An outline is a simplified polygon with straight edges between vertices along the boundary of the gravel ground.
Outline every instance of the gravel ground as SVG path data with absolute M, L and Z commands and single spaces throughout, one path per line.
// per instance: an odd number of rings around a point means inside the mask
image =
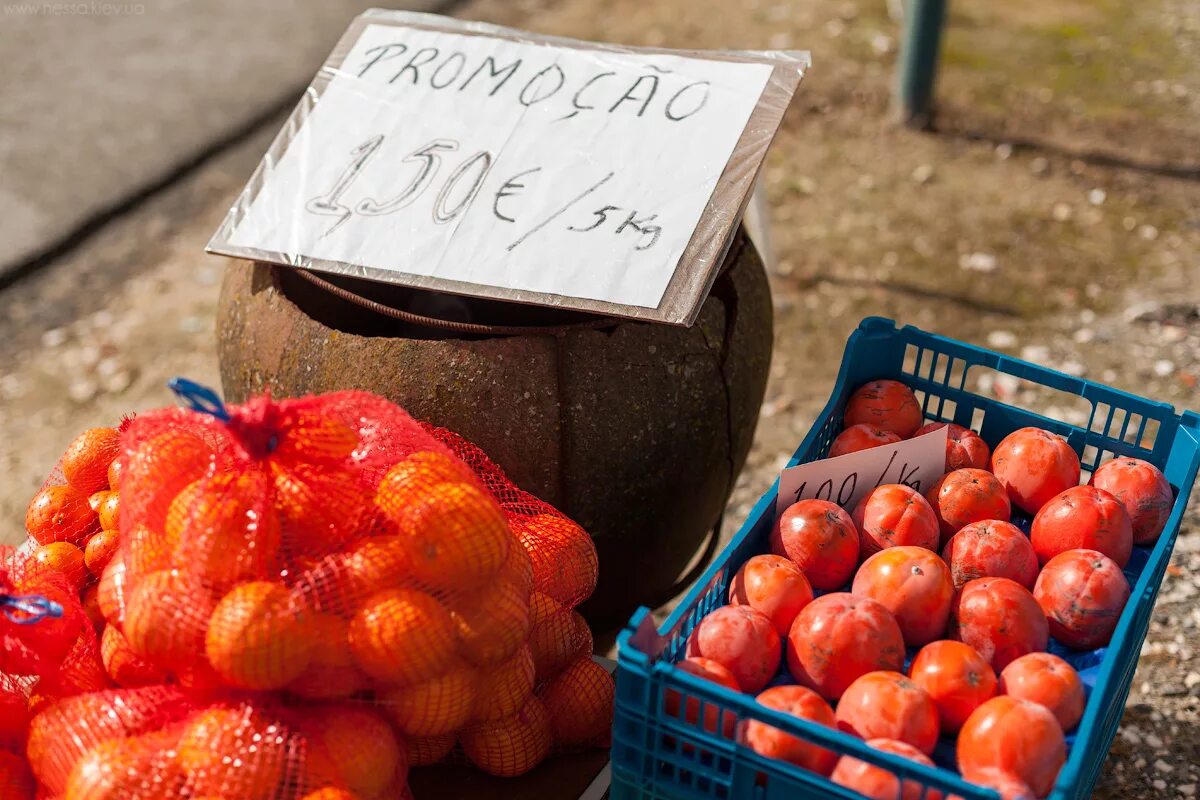
M 755 445 L 727 513 L 729 536 L 805 434 L 833 385 L 845 338 L 864 315 L 887 316 L 1186 408 L 1200 408 L 1200 171 L 1194 156 L 1200 151 L 1200 27 L 1194 2 L 1149 0 L 1133 9 L 1114 0 L 1018 0 L 1000 7 L 978 0 L 955 2 L 945 51 L 940 135 L 915 134 L 890 125 L 888 102 L 898 31 L 883 2 L 842 0 L 718 2 L 714 0 L 610 0 L 600 15 L 596 0 L 475 0 L 460 14 L 553 33 L 621 42 L 709 47 L 808 47 L 814 51 L 815 70 L 805 81 L 765 170 L 775 245 L 776 351 Z M 25 503 L 75 431 L 170 401 L 163 382 L 176 373 L 216 383 L 212 314 L 222 265 L 201 249 L 276 129 L 273 124 L 94 236 L 62 261 L 0 293 L 0 467 L 10 479 L 0 489 L 0 541 L 18 539 Z M 1200 505 L 1192 503 L 1162 588 L 1124 719 L 1095 795 L 1101 798 L 1194 797 L 1200 780 Z M 1082 413 L 1073 403 L 998 381 L 976 387 L 1072 422 Z

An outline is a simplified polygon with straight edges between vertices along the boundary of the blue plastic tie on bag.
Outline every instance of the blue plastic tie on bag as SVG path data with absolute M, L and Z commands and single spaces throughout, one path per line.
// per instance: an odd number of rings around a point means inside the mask
M 9 621 L 21 625 L 35 624 L 48 617 L 53 618 L 61 618 L 63 614 L 63 606 L 41 595 L 22 595 L 0 594 L 0 608 Z
M 208 414 L 224 422 L 230 422 L 230 416 L 221 398 L 214 390 L 182 377 L 175 377 L 168 381 L 168 387 L 190 408 L 195 411 Z

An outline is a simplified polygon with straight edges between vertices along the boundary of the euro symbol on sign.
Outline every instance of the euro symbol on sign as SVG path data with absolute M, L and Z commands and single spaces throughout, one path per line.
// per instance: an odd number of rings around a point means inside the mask
M 519 194 L 519 190 L 526 188 L 525 184 L 516 182 L 523 177 L 540 171 L 542 167 L 537 167 L 522 172 L 515 175 L 507 181 L 496 191 L 493 204 L 493 213 L 498 219 L 512 223 L 515 222 L 515 218 L 507 216 L 501 212 L 499 207 L 502 199 Z

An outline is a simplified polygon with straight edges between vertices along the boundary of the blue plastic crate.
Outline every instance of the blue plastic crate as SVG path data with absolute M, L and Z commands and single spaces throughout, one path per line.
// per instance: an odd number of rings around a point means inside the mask
M 872 378 L 894 378 L 911 386 L 922 401 L 926 418 L 973 427 L 992 447 L 1013 430 L 1030 425 L 1061 433 L 1080 455 L 1085 477 L 1112 454 L 1143 458 L 1163 470 L 1177 498 L 1163 533 L 1152 548 L 1136 547 L 1125 572 L 1133 591 L 1108 648 L 1080 653 L 1051 645 L 1078 668 L 1089 694 L 1082 722 L 1068 739 L 1069 755 L 1050 797 L 1056 800 L 1089 798 L 1120 720 L 1156 598 L 1200 463 L 1200 415 L 1189 411 L 1177 416 L 1173 407 L 911 327 L 898 329 L 891 320 L 868 317 L 850 337 L 831 398 L 791 460 L 790 465 L 821 459 L 840 430 L 844 406 L 853 389 Z M 736 535 L 662 627 L 656 630 L 647 608 L 638 610 L 620 636 L 612 756 L 612 799 L 617 800 L 795 800 L 799 798 L 862 798 L 815 774 L 781 761 L 764 758 L 741 744 L 683 719 L 688 699 L 697 702 L 702 722 L 716 708 L 723 721 L 731 713 L 740 721 L 756 719 L 833 750 L 874 763 L 925 786 L 924 798 L 956 795 L 966 800 L 995 800 L 997 793 L 964 782 L 953 770 L 952 741 L 944 740 L 934 755 L 935 769 L 868 748 L 860 739 L 762 707 L 749 695 L 739 694 L 678 670 L 674 664 L 683 657 L 686 639 L 697 622 L 725 601 L 729 579 L 750 556 L 767 551 L 778 482 L 758 502 Z M 1038 397 L 1039 408 L 1076 403 L 1088 421 L 1083 428 L 966 390 L 987 373 L 1014 376 L 1026 389 L 1056 395 L 1052 401 Z M 665 702 L 669 692 L 679 699 L 677 714 L 668 714 Z M 783 667 L 777 682 L 790 682 Z M 1014 517 L 1014 523 L 1027 526 L 1028 520 Z

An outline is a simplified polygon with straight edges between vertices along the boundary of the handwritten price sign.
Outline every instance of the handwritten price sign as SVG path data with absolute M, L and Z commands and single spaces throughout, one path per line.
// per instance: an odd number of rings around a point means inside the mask
M 833 502 L 851 511 L 861 498 L 880 485 L 897 483 L 904 484 L 923 494 L 944 474 L 947 429 L 943 428 L 898 443 L 795 466 L 784 470 L 781 474 L 776 509 L 777 518 L 791 505 L 799 500 L 816 498 Z
M 214 252 L 434 289 L 682 323 L 691 322 L 711 282 L 779 120 L 807 62 L 803 57 L 778 54 L 687 56 L 664 51 L 627 50 L 564 40 L 541 40 L 502 29 L 404 13 L 369 12 L 351 27 L 209 246 Z

